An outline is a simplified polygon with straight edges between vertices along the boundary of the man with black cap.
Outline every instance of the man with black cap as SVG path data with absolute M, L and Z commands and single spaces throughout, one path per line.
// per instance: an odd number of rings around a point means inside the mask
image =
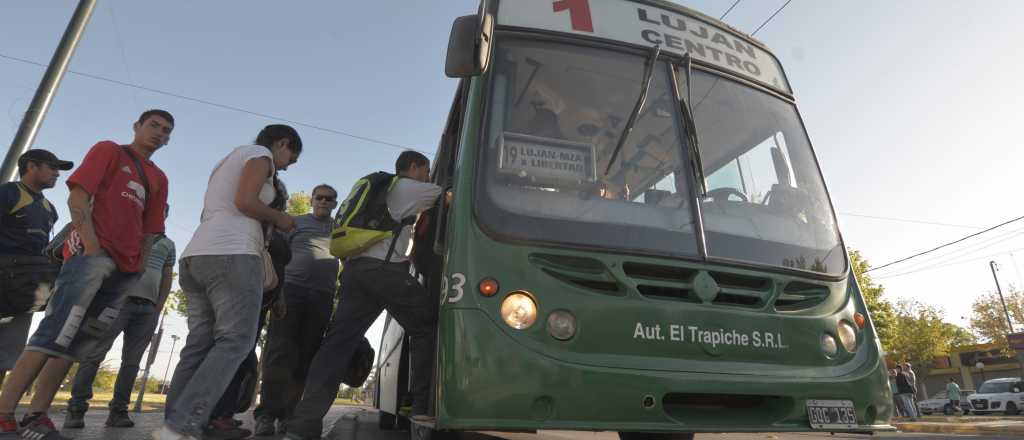
M 2 383 L 7 371 L 11 369 L 26 343 L 31 322 L 31 312 L 37 310 L 45 303 L 58 270 L 42 254 L 58 215 L 52 204 L 43 195 L 44 190 L 54 187 L 61 170 L 66 171 L 74 167 L 72 162 L 60 160 L 51 152 L 40 149 L 32 149 L 20 156 L 18 163 L 20 181 L 0 184 L 0 383 Z

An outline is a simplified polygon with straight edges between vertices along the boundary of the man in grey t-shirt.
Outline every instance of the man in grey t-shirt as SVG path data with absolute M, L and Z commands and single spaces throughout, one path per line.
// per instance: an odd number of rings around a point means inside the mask
M 126 291 L 128 297 L 115 322 L 110 328 L 104 340 L 88 358 L 82 360 L 72 386 L 72 396 L 68 403 L 68 413 L 64 423 L 64 429 L 84 428 L 84 413 L 89 409 L 89 401 L 93 396 L 92 387 L 100 364 L 120 333 L 124 333 L 121 363 L 115 384 L 113 397 L 109 404 L 110 413 L 106 422 L 107 427 L 131 427 L 135 424 L 126 414 L 142 357 L 153 336 L 161 311 L 170 291 L 173 269 L 176 259 L 175 243 L 168 237 L 161 235 L 155 241 L 146 261 L 145 273 Z
M 337 205 L 337 192 L 330 185 L 322 184 L 313 189 L 311 197 L 313 213 L 295 217 L 296 228 L 288 236 L 292 257 L 285 270 L 283 297 L 286 308 L 285 316 L 270 321 L 266 351 L 263 357 L 263 374 L 260 403 L 254 411 L 256 422 L 254 434 L 258 436 L 275 434 L 275 421 L 281 421 L 278 430 L 285 430 L 284 422 L 291 414 L 299 400 L 306 380 L 307 370 L 319 346 L 332 313 L 340 262 L 329 252 L 332 224 L 331 213 Z

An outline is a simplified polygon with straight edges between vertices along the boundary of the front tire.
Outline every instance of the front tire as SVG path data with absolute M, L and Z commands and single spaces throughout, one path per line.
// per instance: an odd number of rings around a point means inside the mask
M 618 433 L 620 440 L 695 440 L 695 433 L 659 433 L 637 432 L 620 432 Z
M 1016 405 L 1012 402 L 1007 402 L 1005 409 L 1005 414 L 1008 415 L 1015 415 L 1019 413 L 1019 411 Z

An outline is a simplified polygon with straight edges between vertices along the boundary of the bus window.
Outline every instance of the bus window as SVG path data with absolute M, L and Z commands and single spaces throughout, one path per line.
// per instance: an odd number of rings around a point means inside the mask
M 845 272 L 845 259 L 834 218 L 821 176 L 795 106 L 770 94 L 694 68 L 691 77 L 694 121 L 701 141 L 700 151 L 709 190 L 701 208 L 709 256 L 835 274 Z
M 611 162 L 612 153 L 640 93 L 646 58 L 644 54 L 529 40 L 504 39 L 496 47 L 485 149 L 481 165 L 482 191 L 477 191 L 477 213 L 489 229 L 523 239 L 576 243 L 587 246 L 650 251 L 662 254 L 693 255 L 697 253 L 692 207 L 687 201 L 690 187 L 677 104 L 670 79 L 669 66 L 663 61 L 657 62 L 646 103 L 616 160 Z

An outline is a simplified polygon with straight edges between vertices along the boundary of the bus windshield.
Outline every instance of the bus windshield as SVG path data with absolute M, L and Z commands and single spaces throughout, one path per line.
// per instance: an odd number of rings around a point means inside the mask
M 483 228 L 499 235 L 521 239 L 648 254 L 688 257 L 699 256 L 692 190 L 694 180 L 670 67 L 664 60 L 657 62 L 645 104 L 617 158 L 605 173 L 624 126 L 642 90 L 646 54 L 526 39 L 503 38 L 495 49 L 485 144 L 478 175 L 477 214 Z M 683 80 L 678 89 L 690 96 L 709 193 L 701 205 L 709 257 L 834 274 L 845 270 L 845 260 L 822 180 L 794 106 L 776 97 L 694 68 L 689 82 L 693 89 L 687 94 Z
M 700 152 L 709 194 L 702 204 L 702 216 L 709 256 L 744 261 L 749 261 L 823 273 L 838 274 L 845 271 L 845 256 L 827 194 L 809 142 L 794 105 L 770 94 L 728 79 L 699 70 L 693 70 L 690 79 L 691 90 L 687 94 L 685 81 L 680 80 L 680 90 L 690 101 L 700 145 Z
M 483 157 L 483 191 L 478 191 L 478 213 L 485 226 L 500 234 L 535 240 L 673 255 L 697 256 L 697 245 L 689 197 L 689 182 L 682 157 L 681 126 L 667 62 L 656 63 L 645 105 L 610 170 L 605 172 L 627 121 L 642 90 L 646 54 L 636 54 L 547 42 L 505 39 L 496 49 L 486 145 Z

